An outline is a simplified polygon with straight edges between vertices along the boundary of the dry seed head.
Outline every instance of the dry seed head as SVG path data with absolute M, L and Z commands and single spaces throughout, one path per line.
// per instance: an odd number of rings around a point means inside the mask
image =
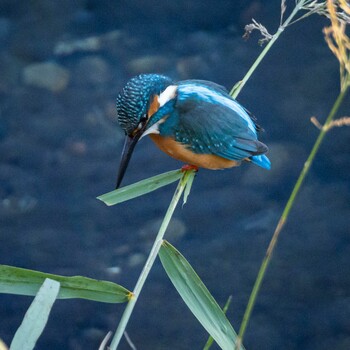
M 350 15 L 350 6 L 346 0 L 332 1 L 334 0 L 327 0 L 327 9 L 331 22 L 331 26 L 324 28 L 325 39 L 330 49 L 336 57 L 340 64 L 340 68 L 341 90 L 343 90 L 350 85 L 350 39 L 346 33 L 346 27 L 350 22 L 350 21 L 345 21 L 339 18 L 338 14 L 341 10 L 345 15 L 345 16 Z

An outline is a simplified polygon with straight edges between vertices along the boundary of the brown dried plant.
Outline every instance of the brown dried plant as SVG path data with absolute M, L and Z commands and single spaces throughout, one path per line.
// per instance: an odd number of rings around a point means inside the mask
M 347 27 L 350 23 L 350 20 L 346 21 L 340 19 L 337 13 L 341 12 L 345 14 L 350 17 L 350 7 L 349 3 L 345 0 L 337 0 L 339 1 L 327 0 L 327 8 L 331 22 L 331 26 L 324 28 L 325 39 L 330 49 L 339 61 L 340 67 L 340 81 L 341 91 L 346 90 L 350 85 L 350 39 L 347 35 L 346 31 Z
M 318 129 L 328 131 L 333 128 L 336 127 L 350 126 L 350 117 L 347 116 L 343 117 L 337 119 L 332 121 L 326 125 L 322 125 L 315 116 L 314 116 L 310 118 L 311 121 Z
M 287 0 L 281 0 L 281 7 L 280 22 L 278 30 L 275 34 L 270 34 L 266 27 L 254 19 L 252 19 L 252 23 L 245 26 L 245 32 L 243 36 L 244 39 L 248 39 L 251 33 L 255 30 L 259 31 L 262 37 L 259 41 L 260 46 L 270 42 L 279 31 L 283 31 L 287 27 L 314 14 L 316 14 L 335 20 L 345 26 L 350 23 L 350 17 L 349 6 L 346 0 L 335 0 L 331 1 L 334 7 L 334 11 L 329 11 L 329 1 L 307 0 L 295 0 L 295 6 L 292 10 L 290 15 L 286 20 L 284 19 L 287 8 Z

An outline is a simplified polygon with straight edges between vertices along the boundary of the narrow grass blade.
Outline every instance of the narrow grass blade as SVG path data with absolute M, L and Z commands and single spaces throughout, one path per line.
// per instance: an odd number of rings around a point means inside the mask
M 178 180 L 182 177 L 183 173 L 179 170 L 173 170 L 135 183 L 110 192 L 102 195 L 96 198 L 107 204 L 105 205 L 111 206 L 143 195 L 156 190 L 162 187 L 170 184 Z
M 27 269 L 4 265 L 0 265 L 0 293 L 16 294 L 23 295 L 35 295 L 46 278 L 50 278 L 61 283 L 61 288 L 58 297 L 59 299 L 76 298 L 80 298 L 109 303 L 119 303 L 126 302 L 132 297 L 132 292 L 117 284 L 107 281 L 102 281 L 80 276 L 64 277 L 66 276 L 55 275 Z
M 167 241 L 163 241 L 159 254 L 162 263 L 169 277 L 182 298 L 191 311 L 207 331 L 214 339 L 221 349 L 226 350 L 232 350 L 235 346 L 237 335 L 222 310 L 186 259 Z M 241 349 L 244 349 L 242 345 Z
M 195 175 L 196 175 L 196 171 L 192 170 L 193 171 L 188 171 L 186 174 L 187 178 L 183 180 L 186 181 L 186 186 L 184 191 L 183 200 L 183 205 L 187 204 L 186 203 L 191 190 Z
M 46 279 L 40 288 L 36 296 L 27 311 L 20 326 L 17 330 L 10 346 L 11 350 L 32 350 L 45 327 L 51 310 L 60 290 L 60 283 L 50 279 Z

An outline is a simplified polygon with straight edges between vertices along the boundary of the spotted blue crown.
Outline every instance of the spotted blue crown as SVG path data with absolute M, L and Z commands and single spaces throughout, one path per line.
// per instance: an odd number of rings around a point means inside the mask
M 127 135 L 130 135 L 137 127 L 141 119 L 145 117 L 149 108 L 150 102 L 150 98 L 155 95 L 159 95 L 166 87 L 172 84 L 172 80 L 168 77 L 162 75 L 152 74 L 141 74 L 131 79 L 122 90 L 117 97 L 116 104 L 118 116 L 118 121 L 120 125 L 124 130 Z

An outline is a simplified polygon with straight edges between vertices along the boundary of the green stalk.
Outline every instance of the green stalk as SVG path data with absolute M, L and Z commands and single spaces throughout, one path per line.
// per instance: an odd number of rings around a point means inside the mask
M 110 350 L 116 350 L 125 331 L 126 327 L 141 291 L 151 269 L 158 254 L 161 245 L 163 240 L 164 235 L 177 205 L 186 186 L 188 181 L 191 177 L 192 170 L 188 171 L 185 171 L 179 182 L 164 218 L 149 255 L 133 291 L 133 295 L 129 301 L 125 309 L 112 341 L 111 340 Z
M 232 96 L 235 100 L 239 94 L 244 86 L 265 56 L 275 42 L 283 31 L 284 29 L 283 27 L 279 27 L 277 31 L 273 36 L 273 37 L 265 47 L 253 64 L 244 77 L 238 84 L 233 87 L 230 93 L 231 97 Z
M 305 1 L 301 1 L 297 3 L 290 15 L 283 24 L 280 25 L 277 31 L 261 53 L 260 54 L 246 74 L 242 80 L 238 82 L 238 84 L 233 87 L 230 94 L 235 100 L 242 89 L 251 76 L 265 56 L 272 46 L 292 20 L 297 13 L 304 4 Z
M 277 225 L 269 245 L 262 263 L 245 311 L 242 323 L 239 332 L 235 349 L 238 350 L 243 342 L 243 339 L 249 320 L 265 274 L 270 261 L 279 236 L 286 222 L 293 205 L 306 176 L 307 175 L 327 131 L 327 127 L 331 122 L 336 114 L 347 92 L 347 88 L 345 88 L 339 94 L 314 145 L 305 163 L 297 181 L 289 198 Z

